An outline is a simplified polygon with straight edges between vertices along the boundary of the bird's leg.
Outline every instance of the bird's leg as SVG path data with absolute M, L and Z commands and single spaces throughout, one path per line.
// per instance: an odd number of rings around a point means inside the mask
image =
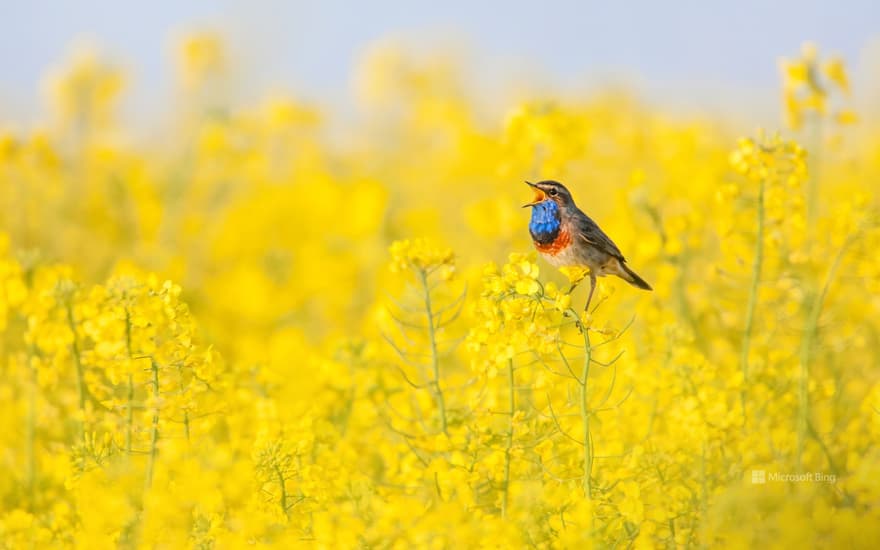
M 587 312 L 592 298 L 595 290 L 597 280 L 596 276 L 592 270 L 591 270 L 589 275 L 590 279 L 590 289 L 587 300 L 585 306 L 584 311 Z

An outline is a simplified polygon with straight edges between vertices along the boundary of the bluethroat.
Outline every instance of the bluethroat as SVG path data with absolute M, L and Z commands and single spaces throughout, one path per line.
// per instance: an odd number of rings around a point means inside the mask
M 653 290 L 650 285 L 626 265 L 626 261 L 619 249 L 594 221 L 577 207 L 568 189 L 558 181 L 546 180 L 536 183 L 526 182 L 536 193 L 534 200 L 522 207 L 532 207 L 529 229 L 535 248 L 553 267 L 585 267 L 589 269 L 590 289 L 585 308 L 589 307 L 595 289 L 597 277 L 608 275 L 616 275 L 632 285 L 645 290 Z M 570 290 L 575 288 L 576 282 Z

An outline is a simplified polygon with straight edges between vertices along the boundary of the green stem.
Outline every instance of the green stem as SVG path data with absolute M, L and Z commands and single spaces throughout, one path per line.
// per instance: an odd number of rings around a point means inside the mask
M 126 446 L 126 452 L 130 455 L 132 451 L 132 438 L 133 416 L 133 410 L 134 388 L 133 377 L 130 373 L 128 376 L 128 390 L 127 421 L 126 438 L 125 442 Z
M 184 415 L 183 422 L 185 430 L 185 435 L 187 443 L 190 443 L 190 420 L 188 412 L 188 409 L 184 409 Z M 184 377 L 180 367 L 178 367 L 179 373 L 179 390 L 181 394 L 185 394 Z
M 744 426 L 746 423 L 747 416 L 746 409 L 746 390 L 749 372 L 749 354 L 756 307 L 758 299 L 759 286 L 763 262 L 764 248 L 765 202 L 765 183 L 762 179 L 759 186 L 757 213 L 757 230 L 753 268 L 748 300 L 740 363 L 743 377 L 743 388 L 741 392 L 741 403 Z
M 73 338 L 71 346 L 75 364 L 78 395 L 79 401 L 79 408 L 81 417 L 80 426 L 81 438 L 85 439 L 85 417 L 86 387 L 84 377 L 84 370 L 81 356 L 79 340 L 75 319 L 71 302 L 68 299 L 66 306 L 67 319 Z
M 289 517 L 287 502 L 288 498 L 286 487 L 285 479 L 280 469 L 276 465 L 274 469 L 278 481 L 281 494 L 280 501 L 280 505 L 285 516 L 285 517 Z
M 591 499 L 592 495 L 591 486 L 591 477 L 593 462 L 592 446 L 590 428 L 590 411 L 588 405 L 588 388 L 587 383 L 591 362 L 592 350 L 588 332 L 588 328 L 584 327 L 583 332 L 585 354 L 584 361 L 580 383 L 580 408 L 583 430 L 583 445 L 584 449 L 583 464 L 583 488 L 584 494 L 587 499 Z
M 126 452 L 130 455 L 132 451 L 133 410 L 134 400 L 134 387 L 133 376 L 129 372 L 128 379 L 126 434 L 125 442 L 126 448 Z M 125 307 L 125 331 L 127 354 L 130 362 L 133 356 L 132 349 L 132 340 L 131 335 L 132 331 L 132 327 L 129 309 Z
M 148 490 L 151 487 L 154 471 L 157 452 L 157 447 L 159 436 L 159 372 L 158 365 L 155 360 L 151 360 L 152 383 L 153 387 L 154 410 L 152 418 L 151 439 L 145 485 Z
M 508 513 L 509 495 L 510 476 L 511 454 L 514 438 L 515 391 L 515 384 L 513 360 L 509 358 L 508 363 L 508 387 L 509 421 L 507 439 L 507 445 L 505 451 L 505 458 L 503 492 L 502 509 L 502 518 L 506 518 Z
M 801 343 L 800 358 L 799 395 L 797 442 L 797 467 L 800 472 L 803 465 L 802 460 L 809 423 L 809 378 L 814 346 L 817 337 L 819 320 L 824 302 L 830 287 L 831 283 L 835 276 L 849 243 L 848 239 L 840 248 L 827 273 L 822 289 L 813 302 L 805 323 L 803 339 Z
M 447 419 L 444 395 L 440 387 L 439 354 L 436 339 L 436 332 L 429 285 L 428 286 L 427 274 L 423 269 L 419 273 L 424 292 L 425 308 L 426 312 L 427 326 L 431 352 L 431 361 L 433 377 L 431 383 L 440 418 L 441 426 L 441 430 L 445 435 L 447 432 Z

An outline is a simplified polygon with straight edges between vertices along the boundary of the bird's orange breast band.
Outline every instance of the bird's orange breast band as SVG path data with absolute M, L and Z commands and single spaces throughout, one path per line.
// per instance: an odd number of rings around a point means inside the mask
M 556 237 L 553 241 L 545 244 L 542 244 L 536 241 L 534 243 L 537 250 L 541 253 L 554 256 L 569 246 L 572 242 L 571 233 L 565 225 L 563 224 Z

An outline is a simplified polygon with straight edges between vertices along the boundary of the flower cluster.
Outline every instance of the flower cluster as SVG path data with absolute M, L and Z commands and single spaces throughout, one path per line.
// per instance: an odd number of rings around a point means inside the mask
M 756 139 L 744 138 L 739 140 L 737 149 L 730 156 L 730 163 L 736 171 L 754 182 L 765 181 L 780 181 L 791 184 L 796 190 L 798 182 L 802 180 L 806 171 L 805 152 L 797 143 L 784 140 L 778 135 L 769 137 L 763 135 Z
M 540 353 L 549 354 L 554 347 L 559 334 L 557 312 L 567 310 L 570 303 L 570 296 L 557 291 L 556 284 L 551 282 L 545 287 L 539 279 L 540 269 L 536 262 L 535 253 L 529 255 L 514 253 L 500 269 L 494 264 L 487 265 L 483 271 L 483 291 L 475 307 L 476 324 L 471 328 L 468 337 L 468 348 L 473 352 L 486 352 L 476 355 L 488 363 L 477 370 L 486 370 L 493 375 L 509 361 L 522 354 Z
M 830 56 L 825 61 L 820 60 L 819 52 L 816 45 L 808 42 L 803 44 L 801 50 L 801 57 L 794 59 L 784 59 L 780 61 L 783 84 L 783 103 L 786 122 L 790 127 L 796 130 L 802 127 L 806 118 L 811 114 L 824 119 L 828 114 L 828 102 L 835 90 L 847 97 L 850 93 L 850 81 L 844 60 L 837 56 Z M 833 113 L 833 120 L 840 124 L 852 124 L 858 119 L 851 109 L 841 107 Z
M 452 249 L 440 247 L 425 239 L 398 240 L 390 245 L 391 263 L 392 272 L 400 272 L 412 269 L 422 273 L 427 273 L 442 269 L 442 278 L 449 279 L 454 272 L 454 255 Z

